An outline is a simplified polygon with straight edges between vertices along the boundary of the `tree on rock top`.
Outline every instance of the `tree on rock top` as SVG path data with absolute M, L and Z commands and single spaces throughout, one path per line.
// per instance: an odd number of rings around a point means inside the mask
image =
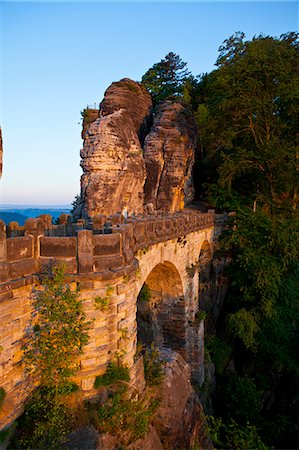
M 141 82 L 148 90 L 152 96 L 154 104 L 156 104 L 163 100 L 175 97 L 182 96 L 183 92 L 183 86 L 190 73 L 186 67 L 187 63 L 183 62 L 179 55 L 172 52 L 170 52 L 159 62 L 153 65 L 143 76 Z

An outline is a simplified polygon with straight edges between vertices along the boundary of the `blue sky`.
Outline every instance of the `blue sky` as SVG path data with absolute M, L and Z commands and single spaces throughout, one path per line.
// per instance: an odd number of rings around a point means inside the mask
M 1 97 L 0 122 L 2 126 L 4 145 L 4 171 L 0 186 L 0 204 L 68 204 L 80 190 L 80 177 L 81 173 L 79 153 L 82 143 L 80 136 L 80 112 L 86 105 L 100 102 L 107 87 L 113 82 L 127 76 L 138 81 L 149 67 L 160 60 L 170 51 L 178 53 L 195 75 L 212 70 L 217 57 L 217 51 L 223 40 L 236 31 L 244 31 L 248 39 L 261 32 L 275 36 L 298 29 L 298 3 L 294 1 L 213 2 L 208 0 L 187 2 L 139 2 L 98 2 L 48 2 L 0 1 L 0 43 Z

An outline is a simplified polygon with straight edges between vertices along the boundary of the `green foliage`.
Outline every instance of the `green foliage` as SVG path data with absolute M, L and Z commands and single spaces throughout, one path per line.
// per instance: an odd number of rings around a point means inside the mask
M 215 369 L 217 374 L 223 374 L 232 356 L 232 347 L 226 343 L 223 339 L 221 339 L 217 336 L 212 336 L 205 339 L 205 349 L 211 359 L 215 365 Z
M 154 398 L 149 398 L 145 397 L 141 399 L 129 399 L 127 393 L 127 384 L 130 380 L 128 368 L 111 361 L 104 375 L 96 377 L 94 387 L 97 389 L 103 386 L 108 387 L 111 391 L 110 397 L 106 403 L 102 406 L 94 405 L 90 406 L 96 426 L 100 432 L 112 434 L 123 444 L 128 444 L 146 434 L 153 414 L 158 405 L 158 401 Z
M 128 382 L 130 381 L 130 377 L 128 368 L 122 365 L 119 365 L 114 362 L 110 362 L 108 366 L 106 371 L 103 375 L 99 376 L 96 377 L 94 384 L 94 388 L 97 389 L 101 387 L 102 386 L 110 386 L 116 384 L 120 382 Z
M 122 84 L 128 89 L 134 93 L 138 93 L 139 91 L 137 87 L 131 83 L 129 82 L 124 82 L 123 80 Z
M 256 336 L 259 330 L 259 327 L 256 319 L 253 314 L 247 311 L 244 307 L 236 312 L 231 314 L 227 316 L 228 327 L 228 331 L 235 336 L 241 339 L 244 344 L 246 348 L 251 349 L 255 352 L 257 344 L 256 341 Z
M 160 62 L 153 65 L 143 76 L 141 82 L 148 90 L 152 96 L 154 104 L 158 103 L 163 100 L 179 96 L 182 96 L 184 83 L 188 77 L 189 73 L 186 68 L 186 63 L 182 61 L 180 57 L 171 51 Z M 185 91 L 185 97 L 187 94 Z
M 103 297 L 97 296 L 94 300 L 95 307 L 96 309 L 100 309 L 102 312 L 106 311 L 109 307 L 110 298 L 107 296 Z
M 58 392 L 60 387 L 66 384 L 70 376 L 74 374 L 78 368 L 77 358 L 83 351 L 83 347 L 88 343 L 88 330 L 91 323 L 87 323 L 81 300 L 78 300 L 78 293 L 71 291 L 69 286 L 65 282 L 64 267 L 59 266 L 53 268 L 51 273 L 44 279 L 41 290 L 34 293 L 33 300 L 33 308 L 37 313 L 37 317 L 33 317 L 30 328 L 24 342 L 24 359 L 27 371 L 36 376 L 41 385 Z
M 149 302 L 151 298 L 151 292 L 147 284 L 144 284 L 138 296 L 138 299 L 145 302 Z
M 72 204 L 72 208 L 70 212 L 71 214 L 75 214 L 74 213 L 81 203 L 82 199 L 81 201 L 81 197 L 78 193 L 78 195 L 76 195 L 74 201 L 70 204 Z
M 106 295 L 103 297 L 99 296 L 95 297 L 94 301 L 95 307 L 96 309 L 100 309 L 103 313 L 105 311 L 109 308 L 110 300 L 111 302 L 111 297 L 114 291 L 114 290 L 113 286 L 109 285 L 106 288 Z
M 6 396 L 6 392 L 5 392 L 4 388 L 0 387 L 0 408 L 1 408 L 4 402 L 5 396 Z
M 247 42 L 243 33 L 239 32 L 226 40 L 220 48 L 215 70 L 183 85 L 183 97 L 192 107 L 199 131 L 200 153 L 196 155 L 195 179 L 203 180 L 197 186 L 203 198 L 221 210 L 237 211 L 222 238 L 220 256 L 229 257 L 231 263 L 227 271 L 230 279 L 230 285 L 218 325 L 221 338 L 217 337 L 206 343 L 207 351 L 215 364 L 218 379 L 228 374 L 228 362 L 236 370 L 241 379 L 226 380 L 228 389 L 217 393 L 218 403 L 224 405 L 216 412 L 223 417 L 227 405 L 239 412 L 237 416 L 229 416 L 237 422 L 220 423 L 221 433 L 227 432 L 221 442 L 222 448 L 264 448 L 252 424 L 244 424 L 248 417 L 253 421 L 241 398 L 242 388 L 249 395 L 252 411 L 261 418 L 262 436 L 268 442 L 276 442 L 277 447 L 295 445 L 295 408 L 296 400 L 287 402 L 284 398 L 291 399 L 299 372 L 297 349 L 299 310 L 298 305 L 299 277 L 298 258 L 299 239 L 298 202 L 298 149 L 297 145 L 299 92 L 298 59 L 298 34 L 290 32 L 277 38 L 259 35 Z M 262 390 L 264 406 L 261 413 L 257 413 L 257 406 L 252 399 L 258 399 Z M 274 436 L 266 425 L 273 422 L 283 430 Z M 293 426 L 284 426 L 289 421 Z
M 157 399 L 147 399 L 137 400 L 127 399 L 120 393 L 115 393 L 108 401 L 106 404 L 98 408 L 96 422 L 98 427 L 101 432 L 110 434 L 120 439 L 122 443 L 127 445 L 137 439 L 142 437 L 147 433 L 153 414 L 159 403 Z
M 28 449 L 60 449 L 62 444 L 66 442 L 66 434 L 71 431 L 70 424 L 70 418 L 67 410 L 62 401 L 58 401 L 57 397 L 54 396 L 52 391 L 41 389 L 34 392 L 29 402 L 25 407 L 24 413 L 18 420 L 17 437 L 17 448 Z
M 146 349 L 144 356 L 144 374 L 146 382 L 149 386 L 157 386 L 162 382 L 163 378 L 163 370 L 162 366 L 163 362 L 162 362 L 160 354 L 157 348 L 156 349 L 152 343 L 151 349 Z
M 246 348 L 256 351 L 261 344 L 265 328 L 270 323 L 277 330 L 275 323 L 281 322 L 282 318 L 287 319 L 289 309 L 294 309 L 295 302 L 292 306 L 285 296 L 286 280 L 288 280 L 289 294 L 295 301 L 297 285 L 295 274 L 297 263 L 299 241 L 298 236 L 298 220 L 293 214 L 288 217 L 278 216 L 271 216 L 259 210 L 254 215 L 251 211 L 242 210 L 236 216 L 234 225 L 222 238 L 222 248 L 233 257 L 229 270 L 232 281 L 229 299 L 231 311 L 227 319 L 228 329 L 230 333 L 242 340 Z M 295 333 L 294 322 L 285 320 L 286 328 L 289 332 L 289 338 Z M 294 314 L 294 319 L 298 318 L 298 314 Z
M 262 450 L 266 450 L 269 448 L 262 441 L 255 426 L 247 424 L 243 426 L 241 426 L 233 420 L 227 423 L 223 422 L 222 418 L 215 418 L 209 415 L 208 420 L 209 425 L 208 430 L 212 440 L 216 448 L 231 450 L 247 449 Z
M 258 424 L 261 418 L 262 402 L 261 392 L 258 390 L 254 380 L 246 376 L 243 377 L 236 374 L 228 374 L 222 378 L 217 388 L 223 392 L 221 398 L 225 405 L 225 409 L 224 418 L 236 420 L 239 424 L 244 425 L 248 423 L 254 424 Z
M 298 35 L 294 33 L 283 34 L 279 39 L 268 36 L 257 36 L 251 41 L 244 41 L 244 33 L 236 33 L 224 42 L 220 48 L 217 63 L 218 68 L 211 73 L 202 77 L 200 90 L 205 92 L 196 113 L 204 157 L 214 169 L 213 179 L 222 189 L 228 191 L 232 189 L 243 197 L 243 201 L 251 204 L 255 201 L 261 206 L 266 205 L 272 209 L 285 204 L 294 206 L 298 200 L 296 162 L 297 155 L 296 144 L 296 134 L 298 127 L 299 81 L 297 68 L 298 60 Z
M 9 437 L 11 434 L 11 427 L 7 428 L 6 428 L 0 431 L 0 444 L 2 444 L 6 441 L 7 442 L 9 438 Z
M 207 313 L 205 311 L 199 310 L 195 315 L 195 319 L 199 321 L 205 320 L 206 316 L 207 318 Z

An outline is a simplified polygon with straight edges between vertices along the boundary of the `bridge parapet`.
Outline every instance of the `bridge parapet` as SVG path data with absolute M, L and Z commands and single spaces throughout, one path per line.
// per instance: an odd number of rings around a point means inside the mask
M 132 263 L 136 251 L 164 241 L 179 238 L 187 234 L 203 229 L 213 227 L 219 218 L 213 211 L 204 214 L 194 210 L 185 210 L 179 213 L 130 217 L 125 223 L 123 217 L 119 215 L 115 215 L 110 218 L 95 218 L 94 224 L 90 224 L 85 228 L 86 224 L 82 221 L 71 223 L 69 215 L 60 216 L 60 223 L 56 225 L 52 224 L 51 216 L 45 215 L 35 219 L 28 219 L 23 227 L 13 222 L 5 228 L 4 222 L 0 222 L 0 283 L 6 283 L 14 279 L 31 276 L 40 272 L 45 264 L 54 260 L 65 264 L 67 274 L 99 273 L 109 271 L 116 271 Z M 107 227 L 107 220 L 111 222 Z

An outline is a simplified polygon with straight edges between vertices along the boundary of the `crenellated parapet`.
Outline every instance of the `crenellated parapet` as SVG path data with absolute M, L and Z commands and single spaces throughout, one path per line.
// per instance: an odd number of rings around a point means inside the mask
M 155 215 L 131 217 L 126 220 L 120 215 L 115 215 L 107 218 L 103 216 L 95 217 L 94 223 L 85 228 L 84 219 L 76 223 L 71 223 L 69 215 L 62 215 L 59 224 L 55 225 L 52 224 L 51 216 L 45 215 L 35 219 L 28 219 L 23 227 L 14 222 L 5 227 L 4 222 L 0 223 L 0 282 L 4 283 L 16 278 L 37 274 L 45 264 L 54 259 L 66 265 L 66 270 L 69 274 L 92 273 L 99 273 L 109 270 L 117 270 L 131 263 L 137 250 L 168 240 L 177 238 L 198 230 L 214 226 L 217 216 L 213 211 L 206 213 L 201 213 L 197 211 L 185 210 L 185 211 L 173 214 Z

